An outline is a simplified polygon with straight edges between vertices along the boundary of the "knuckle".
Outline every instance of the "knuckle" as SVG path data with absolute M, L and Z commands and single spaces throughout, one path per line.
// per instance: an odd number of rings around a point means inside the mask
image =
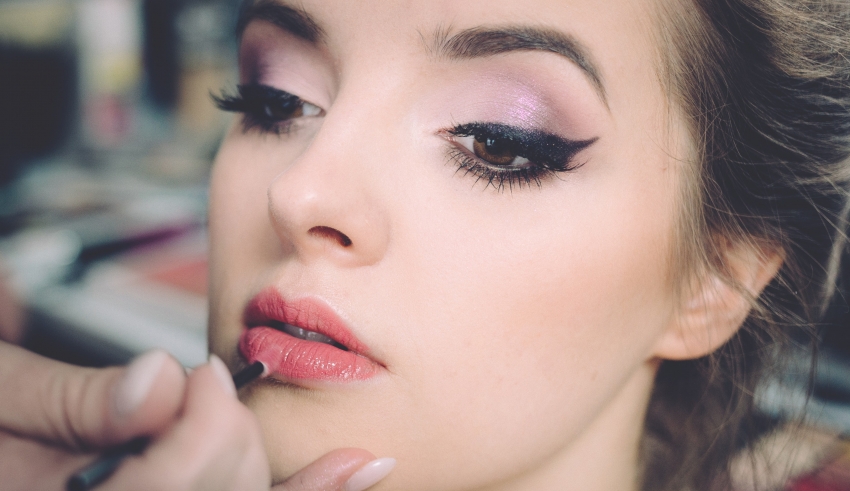
M 83 384 L 78 377 L 69 377 L 65 374 L 57 371 L 49 374 L 46 384 L 42 385 L 39 401 L 41 413 L 46 415 L 48 430 L 56 440 L 64 443 L 73 448 L 83 448 L 84 440 L 78 429 L 72 416 L 77 412 L 82 398 Z
M 105 373 L 103 370 L 76 368 L 72 370 L 55 371 L 48 378 L 48 383 L 44 384 L 40 400 L 43 414 L 47 415 L 49 426 L 56 440 L 76 450 L 92 450 L 94 444 L 101 440 L 108 428 L 108 408 L 105 403 L 107 394 L 104 390 Z

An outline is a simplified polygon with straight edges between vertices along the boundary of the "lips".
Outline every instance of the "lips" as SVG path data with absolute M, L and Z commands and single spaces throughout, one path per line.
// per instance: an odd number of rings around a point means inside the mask
M 309 380 L 335 382 L 351 382 L 369 379 L 378 373 L 380 365 L 368 357 L 368 348 L 356 338 L 348 327 L 329 307 L 313 299 L 286 300 L 273 288 L 268 288 L 254 297 L 245 309 L 244 322 L 247 329 L 241 336 L 239 346 L 241 353 L 252 363 L 258 360 L 263 361 L 274 375 L 289 381 Z

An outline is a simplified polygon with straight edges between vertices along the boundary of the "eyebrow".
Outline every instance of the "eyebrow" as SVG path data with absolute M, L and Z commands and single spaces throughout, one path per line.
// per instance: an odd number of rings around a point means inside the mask
M 318 44 L 324 36 L 324 32 L 320 27 L 305 11 L 282 4 L 274 0 L 243 0 L 239 12 L 239 16 L 237 24 L 237 36 L 240 40 L 247 26 L 254 21 L 261 20 L 269 22 L 286 31 L 313 44 Z
M 521 26 L 509 26 L 497 28 L 475 27 L 450 35 L 449 30 L 441 27 L 435 30 L 429 48 L 432 54 L 439 58 L 456 59 L 468 59 L 486 57 L 517 51 L 541 51 L 554 53 L 566 58 L 583 71 L 599 94 L 603 102 L 607 103 L 606 93 L 601 74 L 589 51 L 580 41 L 569 35 L 552 29 Z
M 457 59 L 467 59 L 480 58 L 516 51 L 541 51 L 554 53 L 566 58 L 582 70 L 595 88 L 604 104 L 607 106 L 607 97 L 601 74 L 589 51 L 580 41 L 569 35 L 553 29 L 522 26 L 510 26 L 497 28 L 476 27 L 463 30 L 450 36 L 450 29 L 439 27 L 435 30 L 430 44 L 426 42 L 429 51 L 438 58 Z M 324 32 L 308 13 L 303 10 L 285 5 L 278 0 L 243 0 L 237 25 L 237 35 L 240 39 L 249 24 L 258 20 L 267 21 L 292 34 L 314 44 L 319 44 L 324 37 Z

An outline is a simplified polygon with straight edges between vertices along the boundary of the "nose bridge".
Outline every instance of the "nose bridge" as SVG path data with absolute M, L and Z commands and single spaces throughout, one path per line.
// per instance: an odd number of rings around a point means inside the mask
M 390 226 L 388 213 L 382 202 L 376 179 L 376 159 L 380 159 L 376 137 L 371 127 L 356 122 L 370 120 L 368 105 L 361 102 L 349 105 L 339 98 L 325 117 L 312 141 L 291 165 L 274 179 L 268 189 L 269 216 L 276 233 L 285 246 L 291 246 L 302 261 L 310 261 L 322 258 L 347 266 L 369 265 L 378 262 L 384 255 L 389 242 Z

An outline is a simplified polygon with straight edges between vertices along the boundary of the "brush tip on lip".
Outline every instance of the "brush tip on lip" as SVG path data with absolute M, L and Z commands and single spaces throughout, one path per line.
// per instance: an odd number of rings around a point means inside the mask
M 258 363 L 262 365 L 263 369 L 262 373 L 260 374 L 259 378 L 263 378 L 268 377 L 271 373 L 268 364 L 260 360 L 257 360 L 256 363 Z
M 268 376 L 270 372 L 266 363 L 259 361 L 255 361 L 245 368 L 233 375 L 233 383 L 237 390 L 254 381 Z

